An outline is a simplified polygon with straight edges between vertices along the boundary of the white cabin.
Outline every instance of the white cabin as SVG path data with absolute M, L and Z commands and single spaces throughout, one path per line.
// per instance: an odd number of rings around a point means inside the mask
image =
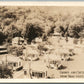
M 24 44 L 25 46 L 27 43 L 27 41 L 20 37 L 16 37 L 12 39 L 12 45 L 15 46 Z
M 47 76 L 47 69 L 46 64 L 42 61 L 35 61 L 37 62 L 32 62 L 31 65 L 31 78 L 34 79 L 45 79 Z
M 11 55 L 5 55 L 5 57 L 4 55 L 2 59 L 0 59 L 0 61 L 1 63 L 6 64 L 9 66 L 11 66 L 13 70 L 18 70 L 18 69 L 23 67 L 22 60 L 18 57 Z

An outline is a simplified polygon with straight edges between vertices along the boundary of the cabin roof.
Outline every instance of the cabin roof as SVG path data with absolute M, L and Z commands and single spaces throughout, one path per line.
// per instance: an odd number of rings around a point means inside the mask
M 35 37 L 35 42 L 42 42 L 42 38 L 37 37 L 36 39 Z
M 60 33 L 56 32 L 52 34 L 55 35 L 60 36 Z
M 6 61 L 7 60 L 9 62 L 17 62 L 22 60 L 18 57 L 14 56 L 10 54 L 11 55 L 6 55 L 1 58 L 3 59 L 0 59 L 2 61 Z
M 33 61 L 31 64 L 31 70 L 38 72 L 45 72 L 47 70 L 46 63 L 45 63 L 42 61 Z
M 25 40 L 21 37 L 17 37 L 13 38 L 13 41 L 18 41 L 20 39 L 21 40 Z

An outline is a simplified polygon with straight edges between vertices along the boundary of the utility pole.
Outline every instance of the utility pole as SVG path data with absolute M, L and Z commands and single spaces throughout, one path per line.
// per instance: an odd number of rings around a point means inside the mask
M 7 64 L 8 66 L 7 61 L 7 54 L 6 57 L 6 70 L 7 68 Z
M 30 76 L 29 77 L 31 78 L 30 72 L 30 68 L 31 64 L 29 61 L 29 74 Z
M 6 56 L 6 70 L 7 68 L 7 54 Z M 6 42 L 7 46 L 5 47 L 8 47 L 8 44 L 6 39 Z M 8 54 L 8 50 L 7 48 L 7 52 Z
M 1 75 L 2 79 L 4 75 L 4 61 L 2 61 L 2 66 Z

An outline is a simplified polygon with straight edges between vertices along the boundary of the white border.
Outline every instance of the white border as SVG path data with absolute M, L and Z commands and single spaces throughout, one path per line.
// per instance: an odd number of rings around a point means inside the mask
M 67 1 L 69 2 L 62 1 L 58 2 L 57 0 L 57 2 L 53 1 L 38 1 L 40 2 L 34 1 L 7 1 L 9 2 L 5 1 L 0 1 L 0 6 L 84 6 L 84 1 L 82 2 L 83 1 L 79 2 L 81 1 L 72 2 L 74 1 L 71 2 Z
M 38 1 L 34 2 L 35 1 L 31 2 L 29 1 L 30 2 L 24 1 L 16 1 L 18 2 L 12 1 L 13 2 L 7 1 L 9 2 L 4 1 L 0 1 L 0 6 L 84 6 L 84 2 L 68 2 L 70 1 L 66 2 L 50 2 L 52 1 L 48 2 L 50 1 L 44 1 L 46 2 L 42 1 L 41 3 L 41 1 L 37 2 Z M 64 79 L 58 78 L 60 79 L 40 79 L 42 80 L 38 79 L 0 79 L 0 83 L 9 83 L 10 82 L 17 83 L 15 82 L 20 83 L 40 83 L 38 82 L 45 83 L 53 83 L 51 82 L 56 83 L 81 83 L 79 82 L 84 83 L 84 79 Z
M 0 79 L 0 83 L 11 83 L 9 82 L 16 83 L 84 83 L 84 79 L 66 79 L 68 78 L 64 79 L 58 78 L 60 79 Z

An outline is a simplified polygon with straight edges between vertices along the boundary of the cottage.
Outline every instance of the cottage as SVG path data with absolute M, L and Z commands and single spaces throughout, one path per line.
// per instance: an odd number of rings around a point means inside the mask
M 30 74 L 31 72 L 31 78 L 34 79 L 38 79 L 36 78 L 41 79 L 45 79 L 47 76 L 47 69 L 46 64 L 42 61 L 35 61 L 37 62 L 32 62 L 31 65 L 31 69 Z
M 60 33 L 56 32 L 54 32 L 52 36 L 53 40 L 56 39 L 54 40 L 58 42 L 56 43 L 60 43 L 61 37 Z
M 37 43 L 41 43 L 42 42 L 42 38 L 41 37 L 37 37 L 36 39 L 35 37 L 35 42 Z
M 49 53 L 53 53 L 52 52 L 54 49 L 55 48 L 51 45 L 44 45 L 43 48 L 44 51 L 46 51 L 46 53 L 51 54 Z
M 75 55 L 74 48 L 74 47 L 70 45 L 66 45 L 65 47 L 64 45 L 62 51 L 66 53 L 70 56 L 71 56 Z
M 18 70 L 22 68 L 23 67 L 22 62 L 22 60 L 18 57 L 16 57 L 12 55 L 4 55 L 2 59 L 0 59 L 0 63 L 2 63 L 12 67 L 13 70 Z
M 56 32 L 52 34 L 54 35 L 52 36 L 56 36 L 59 37 L 60 35 L 60 33 Z
M 45 62 L 46 60 L 46 63 L 49 68 L 53 68 L 57 69 L 61 68 L 62 64 L 61 63 L 61 56 L 54 54 L 47 54 L 44 59 Z
M 16 37 L 12 39 L 12 45 L 15 46 L 25 44 L 27 44 L 26 40 L 22 39 L 24 38 L 18 37 Z

